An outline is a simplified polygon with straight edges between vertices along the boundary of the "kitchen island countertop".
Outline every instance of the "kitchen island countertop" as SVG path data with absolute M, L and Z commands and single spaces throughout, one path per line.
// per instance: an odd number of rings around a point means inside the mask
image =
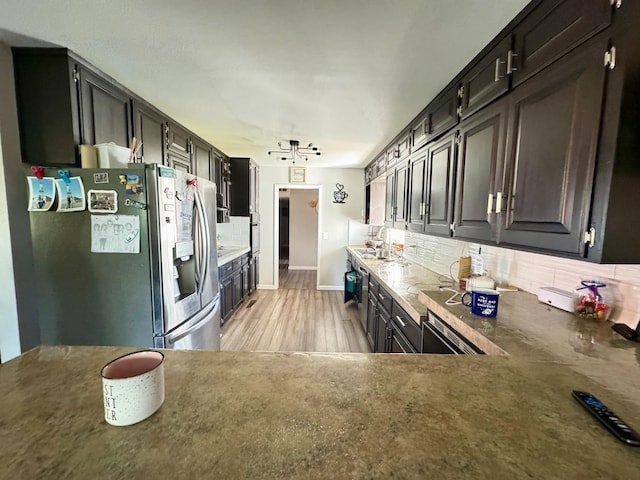
M 165 351 L 166 400 L 160 410 L 147 420 L 129 427 L 112 427 L 103 420 L 100 369 L 109 360 L 132 349 L 116 347 L 58 347 L 42 346 L 0 366 L 0 389 L 2 393 L 0 478 L 308 478 L 312 479 L 429 478 L 586 478 L 631 479 L 640 471 L 640 450 L 622 444 L 610 435 L 571 398 L 571 389 L 591 390 L 632 425 L 640 428 L 640 401 L 610 397 L 599 382 L 560 363 L 507 356 L 387 355 Z

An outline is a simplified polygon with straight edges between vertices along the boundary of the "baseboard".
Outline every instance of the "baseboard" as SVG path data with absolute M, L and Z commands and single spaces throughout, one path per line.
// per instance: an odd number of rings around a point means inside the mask
M 288 270 L 317 270 L 317 266 L 290 266 L 289 265 Z
M 274 286 L 276 285 L 266 285 L 258 284 L 256 288 L 260 290 L 276 290 L 278 289 Z
M 336 291 L 343 290 L 345 286 L 341 285 L 319 285 L 318 287 L 317 285 L 317 290 L 323 290 Z

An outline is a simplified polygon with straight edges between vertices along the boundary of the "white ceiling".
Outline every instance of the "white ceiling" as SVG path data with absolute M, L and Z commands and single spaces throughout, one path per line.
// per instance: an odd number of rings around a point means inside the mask
M 56 0 L 0 0 L 0 40 L 11 45 L 38 45 L 33 39 L 69 48 L 229 155 L 253 157 L 261 165 L 285 163 L 267 155 L 267 151 L 276 149 L 278 141 L 300 140 L 301 145 L 311 142 L 322 149 L 323 155 L 309 160 L 309 166 L 362 167 L 392 139 L 526 4 L 529 0 Z

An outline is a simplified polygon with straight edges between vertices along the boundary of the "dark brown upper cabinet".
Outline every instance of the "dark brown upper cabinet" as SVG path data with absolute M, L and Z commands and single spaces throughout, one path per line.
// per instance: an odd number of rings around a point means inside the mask
M 409 176 L 409 163 L 406 161 L 402 161 L 393 169 L 387 172 L 386 182 L 385 219 L 385 226 L 401 229 L 406 229 Z
M 509 100 L 509 109 L 506 182 L 507 188 L 503 193 L 502 207 L 496 208 L 503 218 L 499 240 L 501 244 L 521 245 L 536 249 L 555 250 L 573 256 L 584 256 L 584 236 L 588 223 L 606 71 L 602 63 L 602 57 L 607 48 L 608 39 L 600 37 L 597 41 L 591 41 L 515 89 Z
M 192 163 L 194 167 L 195 173 L 198 177 L 208 180 L 215 181 L 215 169 L 213 163 L 213 151 L 211 145 L 196 137 L 192 137 L 192 154 L 193 156 Z
M 71 58 L 67 49 L 59 48 L 52 49 L 36 48 L 13 48 L 13 59 L 22 161 L 31 164 L 51 166 L 73 166 L 79 164 L 76 147 L 80 142 L 80 113 L 76 82 L 78 77 L 75 59 Z
M 92 145 L 112 142 L 123 147 L 129 147 L 132 138 L 131 105 L 132 97 L 112 83 L 80 65 L 78 69 L 79 73 L 82 134 L 82 143 Z
M 413 154 L 411 159 L 409 173 L 407 229 L 414 232 L 446 236 L 450 236 L 450 230 L 453 219 L 453 214 L 455 178 L 455 170 L 458 134 L 454 131 Z
M 413 123 L 411 127 L 412 150 L 415 151 L 425 145 L 428 139 L 429 133 L 429 115 L 426 113 L 424 113 L 419 116 L 418 120 Z
M 511 54 L 512 38 L 509 34 L 485 56 L 463 77 L 461 90 L 462 96 L 462 118 L 466 118 L 507 92 L 509 88 L 508 59 Z
M 171 152 L 185 157 L 189 157 L 191 153 L 191 136 L 189 131 L 171 121 L 168 123 L 167 148 Z
M 145 163 L 167 164 L 165 157 L 167 126 L 168 119 L 160 112 L 153 107 L 140 100 L 134 99 L 133 104 L 134 128 L 134 135 L 142 145 L 138 154 L 137 161 Z
M 513 86 L 518 85 L 534 74 L 552 63 L 563 55 L 610 25 L 614 2 L 607 0 L 543 0 L 516 27 L 513 32 L 515 40 L 514 57 L 509 60 L 509 67 L 513 74 Z
M 495 205 L 497 193 L 503 191 L 503 170 L 507 112 L 506 103 L 504 99 L 489 106 L 467 120 L 463 121 L 460 127 L 460 144 L 458 152 L 454 227 L 454 237 L 490 243 L 497 242 Z
M 250 158 L 232 158 L 230 161 L 230 177 L 231 181 L 230 192 L 230 214 L 233 216 L 248 216 L 252 217 L 252 221 L 258 221 L 257 215 L 258 211 L 257 201 L 258 195 L 258 168 L 256 163 Z
M 460 99 L 459 94 L 459 86 L 457 83 L 451 87 L 429 104 L 426 110 L 429 123 L 429 130 L 428 139 L 431 140 L 436 138 L 449 130 L 458 124 L 461 111 L 459 108 Z
M 409 193 L 407 221 L 407 229 L 412 232 L 423 233 L 424 229 L 425 210 L 427 191 L 427 180 L 425 176 L 428 150 L 425 148 L 412 155 L 409 165 Z
M 453 219 L 455 172 L 457 156 L 457 145 L 459 137 L 458 132 L 452 132 L 428 146 L 428 151 L 425 176 L 426 182 L 426 196 L 423 208 L 425 216 L 424 231 L 429 234 L 446 236 L 450 235 L 451 223 Z
M 183 172 L 193 174 L 193 167 L 189 157 L 185 157 L 177 154 L 169 150 L 166 155 L 167 161 L 167 165 L 170 167 Z

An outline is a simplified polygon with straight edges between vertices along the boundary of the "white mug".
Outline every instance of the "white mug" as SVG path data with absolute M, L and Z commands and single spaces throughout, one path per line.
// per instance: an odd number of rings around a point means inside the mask
M 164 374 L 163 365 L 164 355 L 160 352 L 147 350 L 127 354 L 113 360 L 103 367 L 101 371 L 105 417 L 107 423 L 117 426 L 125 426 L 137 423 L 149 417 L 159 409 L 164 400 Z

